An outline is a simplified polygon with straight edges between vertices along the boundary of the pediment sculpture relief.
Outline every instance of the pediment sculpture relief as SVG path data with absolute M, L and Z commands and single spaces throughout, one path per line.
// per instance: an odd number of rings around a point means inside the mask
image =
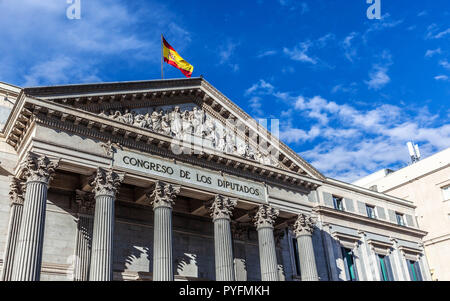
M 166 135 L 180 140 L 198 142 L 202 145 L 210 147 L 222 152 L 241 156 L 247 159 L 254 160 L 262 164 L 279 167 L 279 162 L 273 159 L 269 154 L 265 154 L 260 151 L 253 148 L 236 136 L 234 129 L 226 127 L 208 115 L 201 109 L 194 107 L 188 110 L 181 110 L 179 106 L 168 109 L 156 108 L 150 113 L 141 114 L 135 111 L 127 109 L 117 110 L 101 111 L 99 116 L 109 118 L 123 123 L 141 128 L 157 133 Z

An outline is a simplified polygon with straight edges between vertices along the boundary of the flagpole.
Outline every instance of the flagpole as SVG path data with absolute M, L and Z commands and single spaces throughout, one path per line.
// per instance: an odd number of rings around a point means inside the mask
M 164 58 L 163 49 L 163 36 L 161 33 L 161 79 L 164 79 L 163 68 L 163 56 Z

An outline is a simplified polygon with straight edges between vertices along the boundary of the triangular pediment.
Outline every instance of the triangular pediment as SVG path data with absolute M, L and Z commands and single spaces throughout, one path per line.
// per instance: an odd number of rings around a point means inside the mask
M 140 82 L 110 83 L 48 87 L 27 88 L 23 90 L 24 96 L 65 107 L 70 107 L 80 112 L 84 111 L 95 115 L 100 123 L 108 124 L 100 128 L 104 129 L 112 127 L 111 123 L 128 126 L 126 132 L 130 133 L 129 127 L 134 128 L 141 133 L 145 131 L 204 147 L 206 153 L 212 149 L 216 154 L 221 152 L 229 156 L 234 156 L 258 164 L 286 170 L 317 179 L 323 179 L 322 175 L 309 164 L 260 125 L 252 118 L 201 77 L 191 79 L 146 81 Z

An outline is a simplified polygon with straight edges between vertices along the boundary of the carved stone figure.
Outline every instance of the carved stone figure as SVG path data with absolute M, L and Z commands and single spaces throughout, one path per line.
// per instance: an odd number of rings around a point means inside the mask
M 124 123 L 129 124 L 133 124 L 134 120 L 134 116 L 133 115 L 129 110 L 130 109 L 126 109 L 124 114 L 122 115 L 122 119 Z
M 204 122 L 204 113 L 202 109 L 198 110 L 197 107 L 194 107 L 193 110 L 192 119 L 193 131 L 195 135 L 200 136 L 202 135 L 203 128 Z
M 161 109 L 152 111 L 152 113 L 140 114 L 125 108 L 124 112 L 110 110 L 107 115 L 103 109 L 98 116 L 108 117 L 115 120 L 138 127 L 147 129 L 151 131 L 180 139 L 190 139 L 189 136 L 194 135 L 205 139 L 204 144 L 205 146 L 214 148 L 219 151 L 238 155 L 248 159 L 254 160 L 262 164 L 274 166 L 278 167 L 280 164 L 269 155 L 261 153 L 259 150 L 255 150 L 247 143 L 236 138 L 236 134 L 232 129 L 223 127 L 216 127 L 216 121 L 210 116 L 206 115 L 204 111 L 194 106 L 192 111 L 181 111 L 179 106 L 175 106 L 171 111 L 165 112 Z
M 156 110 L 152 112 L 151 117 L 152 129 L 156 132 L 160 132 L 161 130 L 161 120 L 163 113 L 162 115 L 162 110 L 159 112 L 157 112 Z
M 182 114 L 182 130 L 183 134 L 186 134 L 191 135 L 193 132 L 193 125 L 191 120 L 192 120 L 191 116 L 191 112 L 185 111 Z
M 161 132 L 166 135 L 170 135 L 171 133 L 171 128 L 168 115 L 164 115 L 162 118 L 161 125 Z
M 174 109 L 174 110 L 171 115 L 171 130 L 173 134 L 177 137 L 180 137 L 182 133 L 182 120 L 180 108 L 177 105 Z
M 136 116 L 135 116 L 133 125 L 136 126 L 143 128 L 145 128 L 147 124 L 147 122 L 144 115 L 138 115 Z

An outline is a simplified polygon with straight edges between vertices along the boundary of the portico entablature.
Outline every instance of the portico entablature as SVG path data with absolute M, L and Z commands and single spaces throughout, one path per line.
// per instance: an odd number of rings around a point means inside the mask
M 250 155 L 256 150 L 255 157 L 248 161 L 255 160 L 263 166 L 271 166 L 274 159 L 260 154 L 267 153 L 277 157 L 279 167 L 284 169 L 316 179 L 323 179 L 322 175 L 276 138 L 271 136 L 268 131 L 221 94 L 208 83 L 201 78 L 192 80 L 158 81 L 104 84 L 96 85 L 81 85 L 54 87 L 30 88 L 22 90 L 5 132 L 8 142 L 17 149 L 23 140 L 23 134 L 29 126 L 28 119 L 35 115 L 41 115 L 38 121 L 45 119 L 49 122 L 57 123 L 63 121 L 65 129 L 70 124 L 77 127 L 83 126 L 120 139 L 126 139 L 130 138 L 135 141 L 158 146 L 166 146 L 167 139 L 160 139 L 162 135 L 148 135 L 149 131 L 140 129 L 136 126 L 123 127 L 117 126 L 118 121 L 99 117 L 102 111 L 127 108 L 131 109 L 151 106 L 155 108 L 159 105 L 175 105 L 179 103 L 191 102 L 198 105 L 199 109 L 222 124 L 226 124 L 229 117 L 237 121 L 239 130 L 235 132 L 236 137 L 253 149 Z M 209 149 L 207 153 L 209 160 L 216 160 L 217 154 L 214 150 Z M 243 164 L 224 157 L 223 164 Z M 269 174 L 273 171 L 258 167 L 255 172 Z M 87 116 L 75 113 L 93 113 L 98 119 L 92 121 L 92 114 Z M 194 154 L 201 154 L 193 146 L 192 150 Z M 244 164 L 240 168 L 254 168 Z M 169 82 L 172 87 L 169 91 L 166 87 Z M 290 178 L 281 178 L 281 180 L 290 181 Z M 238 149 L 238 153 L 243 156 L 242 150 Z
M 69 134 L 75 133 L 80 137 L 88 137 L 97 142 L 103 141 L 103 143 L 109 140 L 118 143 L 124 147 L 158 155 L 164 157 L 187 162 L 207 168 L 226 171 L 232 174 L 244 174 L 248 177 L 259 181 L 279 183 L 309 191 L 316 188 L 321 184 L 320 180 L 315 179 L 275 167 L 265 165 L 233 155 L 219 152 L 202 147 L 197 148 L 193 145 L 182 141 L 181 146 L 192 151 L 192 155 L 184 154 L 176 155 L 172 150 L 173 140 L 169 137 L 137 128 L 121 123 L 104 119 L 89 112 L 80 112 L 71 108 L 59 106 L 48 102 L 44 104 L 42 100 L 30 99 L 29 108 L 23 108 L 24 114 L 17 117 L 24 122 L 19 122 L 17 126 L 23 125 L 27 118 L 26 125 L 23 129 L 20 142 L 23 148 L 28 142 L 21 140 L 35 138 L 29 135 L 35 129 L 33 125 L 60 130 Z M 110 134 L 102 131 L 102 127 L 115 127 Z M 114 132 L 123 134 L 123 136 L 113 136 Z M 72 143 L 70 148 L 76 148 L 77 144 Z M 93 127 L 95 125 L 100 126 L 100 128 Z M 54 146 L 58 144 L 53 142 Z

